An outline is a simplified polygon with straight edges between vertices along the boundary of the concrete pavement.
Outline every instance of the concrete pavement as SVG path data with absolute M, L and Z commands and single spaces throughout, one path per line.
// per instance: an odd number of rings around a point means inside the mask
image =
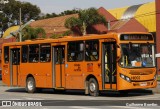
M 151 88 L 148 90 L 152 90 L 153 93 L 160 93 L 160 81 L 158 81 L 158 83 L 156 84 L 158 84 L 156 88 Z
M 5 86 L 5 85 L 2 81 L 1 79 L 0 81 L 0 86 Z

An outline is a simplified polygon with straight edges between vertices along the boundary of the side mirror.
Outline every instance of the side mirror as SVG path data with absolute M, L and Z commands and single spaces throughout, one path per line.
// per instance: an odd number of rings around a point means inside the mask
M 120 48 L 117 48 L 117 58 L 120 58 L 121 56 L 121 52 Z
M 156 56 L 154 57 L 159 58 L 160 57 L 160 53 L 158 53 L 154 55 Z

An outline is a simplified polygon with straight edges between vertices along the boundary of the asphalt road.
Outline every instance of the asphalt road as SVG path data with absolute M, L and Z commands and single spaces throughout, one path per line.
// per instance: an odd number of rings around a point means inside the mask
M 18 102 L 24 103 L 23 106 L 24 106 L 26 102 L 28 106 L 28 103 L 32 103 L 35 102 L 40 103 L 42 104 L 37 104 L 37 106 L 42 105 L 42 107 L 31 107 L 29 108 L 37 109 L 85 109 L 117 109 L 115 108 L 122 109 L 147 109 L 158 109 L 160 105 L 160 95 L 159 93 L 155 93 L 154 94 L 152 90 L 140 90 L 134 91 L 130 93 L 127 95 L 121 95 L 117 92 L 109 91 L 102 92 L 101 96 L 95 97 L 94 97 L 86 95 L 85 96 L 83 91 L 75 91 L 69 90 L 65 92 L 59 92 L 55 93 L 52 89 L 45 89 L 38 93 L 30 94 L 26 93 L 25 88 L 11 87 L 4 86 L 1 82 L 0 85 L 0 105 L 2 105 L 2 101 L 10 101 L 13 103 L 12 106 L 14 105 L 16 109 L 18 108 L 22 109 L 23 108 L 27 108 L 29 107 L 20 107 L 22 105 L 16 106 Z M 143 104 L 143 106 L 134 106 L 138 104 L 139 105 Z M 5 107 L 6 109 L 10 108 L 12 107 Z M 152 105 L 153 106 L 148 106 L 148 105 Z M 0 107 L 0 108 L 4 108 L 4 107 Z

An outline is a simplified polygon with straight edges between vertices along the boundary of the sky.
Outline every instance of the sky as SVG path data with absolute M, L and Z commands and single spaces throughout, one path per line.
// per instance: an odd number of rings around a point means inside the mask
M 29 2 L 33 4 L 38 6 L 41 10 L 41 12 L 46 14 L 47 13 L 54 13 L 59 14 L 59 13 L 64 11 L 67 10 L 78 9 L 76 10 L 81 9 L 86 9 L 92 7 L 98 8 L 103 7 L 106 9 L 111 9 L 123 7 L 128 6 L 136 5 L 154 1 L 156 0 L 16 0 L 18 1 L 22 1 Z

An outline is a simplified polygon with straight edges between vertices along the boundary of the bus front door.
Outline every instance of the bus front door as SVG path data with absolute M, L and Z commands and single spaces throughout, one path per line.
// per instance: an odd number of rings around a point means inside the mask
M 10 56 L 10 60 L 11 58 L 10 65 L 10 70 L 11 68 L 10 72 L 11 86 L 18 86 L 18 85 L 20 81 L 19 82 L 20 76 L 19 78 L 20 74 L 19 76 L 20 70 L 20 48 L 11 48 L 10 51 L 11 49 Z
M 116 47 L 116 43 L 114 42 L 105 42 L 107 43 L 103 43 L 102 57 L 103 69 L 102 68 L 103 72 L 102 70 L 103 74 L 102 72 L 103 77 L 102 75 L 103 79 L 102 77 L 103 81 L 103 89 L 114 90 L 118 89 L 117 88 L 117 84 L 116 86 L 117 81 L 116 74 L 116 52 L 117 54 Z
M 65 71 L 64 73 L 65 66 L 64 68 L 65 63 L 64 62 L 65 58 L 64 49 L 65 51 L 65 46 L 61 45 L 62 46 L 54 46 L 53 49 L 53 62 L 52 60 L 53 64 L 53 68 L 52 66 L 53 70 L 53 87 L 56 88 L 64 88 L 65 86 L 65 79 L 64 81 L 65 77 Z

